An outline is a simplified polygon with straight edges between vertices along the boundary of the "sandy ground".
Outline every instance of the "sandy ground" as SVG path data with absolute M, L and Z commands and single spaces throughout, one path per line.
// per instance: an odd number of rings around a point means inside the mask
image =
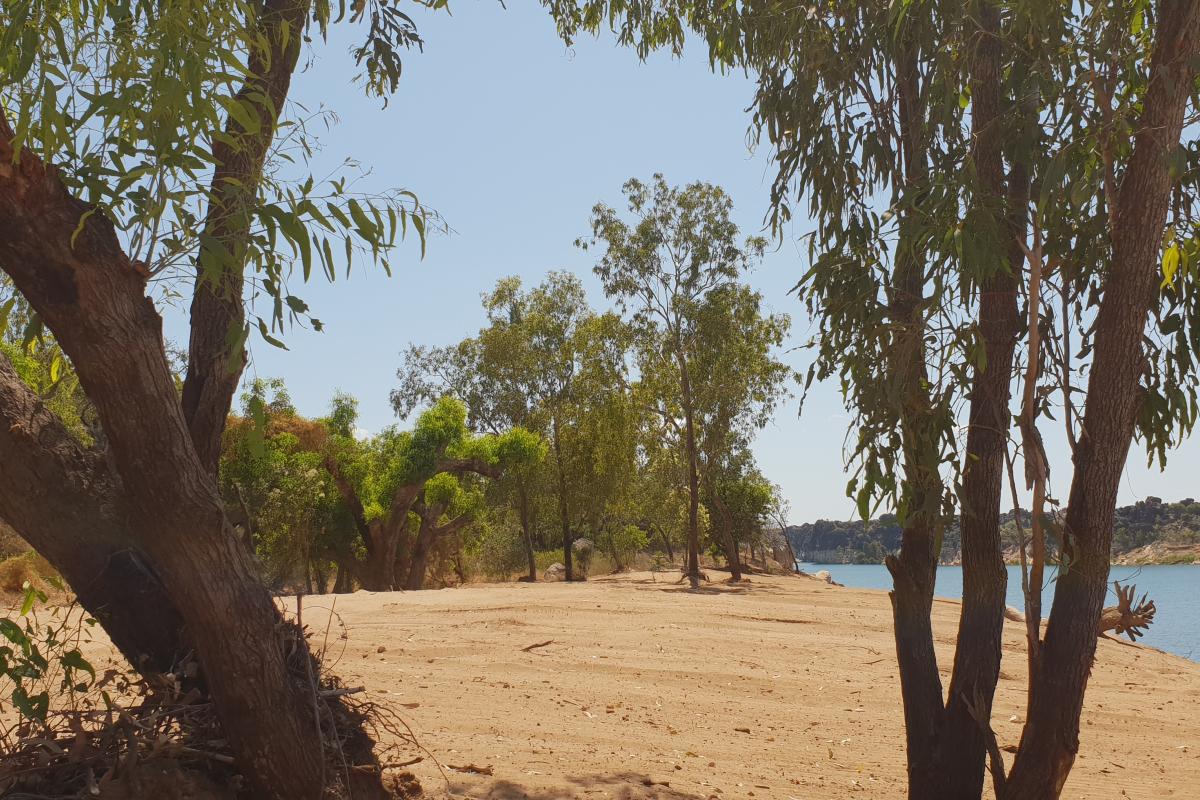
M 661 575 L 636 573 L 577 584 L 507 584 L 405 593 L 360 593 L 336 598 L 336 611 L 345 625 L 344 638 L 335 624 L 327 638 L 340 675 L 400 710 L 424 745 L 443 765 L 491 767 L 492 777 L 447 770 L 448 782 L 429 758 L 413 767 L 430 796 L 546 800 L 554 798 L 902 798 L 904 777 L 902 718 L 890 628 L 890 608 L 886 593 L 833 587 L 809 578 L 756 576 L 744 587 L 713 586 L 694 594 Z M 1200 797 L 1200 664 L 1148 649 L 1101 640 L 1083 717 L 1081 753 L 1062 797 L 1076 799 Z M 1002 746 L 1017 744 L 1024 712 L 1025 673 L 1022 625 L 1007 622 L 1004 663 L 993 723 Z M 952 658 L 958 603 L 936 603 L 935 626 L 944 681 Z M 321 643 L 332 597 L 307 599 L 303 619 Z

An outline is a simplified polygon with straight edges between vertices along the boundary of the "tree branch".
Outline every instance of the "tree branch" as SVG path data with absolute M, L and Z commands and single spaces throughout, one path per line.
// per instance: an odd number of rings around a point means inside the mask
M 252 133 L 231 117 L 226 121 L 225 136 L 216 140 L 212 151 L 217 166 L 212 179 L 210 199 L 197 260 L 194 295 L 192 303 L 188 369 L 182 396 L 183 411 L 200 460 L 215 475 L 220 456 L 222 434 L 246 360 L 244 345 L 234 345 L 245 324 L 244 277 L 253 206 L 257 200 L 264 165 L 274 138 L 298 59 L 303 29 L 312 0 L 266 0 L 255 22 L 259 36 L 269 46 L 251 51 L 247 79 L 233 101 L 256 109 L 260 128 Z

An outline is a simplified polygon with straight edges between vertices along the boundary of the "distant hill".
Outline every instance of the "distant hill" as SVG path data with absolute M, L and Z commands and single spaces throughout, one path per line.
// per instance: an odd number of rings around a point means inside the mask
M 1158 497 L 1149 497 L 1133 505 L 1117 508 L 1113 535 L 1113 560 L 1122 563 L 1189 563 L 1200 559 L 1200 504 L 1190 497 L 1175 503 L 1165 503 Z M 824 520 L 788 527 L 785 532 L 799 560 L 820 563 L 882 563 L 886 555 L 900 549 L 901 529 L 894 515 L 887 514 L 865 523 L 861 520 L 844 521 Z M 1019 537 L 1014 514 L 1010 511 L 1001 516 L 1001 534 L 1007 560 L 1017 560 L 1019 553 Z M 943 563 L 959 563 L 961 556 L 961 537 L 958 518 L 948 526 L 944 535 L 941 559 Z M 1028 536 L 1029 513 L 1023 510 L 1020 518 Z

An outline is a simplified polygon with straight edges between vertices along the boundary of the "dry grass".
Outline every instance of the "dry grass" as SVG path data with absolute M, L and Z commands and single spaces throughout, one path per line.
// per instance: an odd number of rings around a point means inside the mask
M 59 578 L 58 574 L 45 558 L 32 550 L 0 561 L 0 593 L 13 594 L 22 592 L 24 584 L 28 582 L 41 589 L 46 589 L 49 585 L 49 579 Z

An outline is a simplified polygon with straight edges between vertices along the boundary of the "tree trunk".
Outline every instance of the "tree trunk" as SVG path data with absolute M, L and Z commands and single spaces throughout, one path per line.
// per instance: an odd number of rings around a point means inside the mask
M 970 402 L 969 422 L 961 492 L 963 596 L 955 657 L 939 751 L 941 769 L 946 782 L 941 795 L 949 800 L 977 800 L 982 793 L 988 742 L 979 718 L 989 719 L 1000 668 L 1007 578 L 999 530 L 1014 355 L 1019 325 L 1016 276 L 1022 263 L 1029 187 L 1025 166 L 1016 163 L 1009 178 L 1007 212 L 1003 154 L 1004 122 L 1001 97 L 1002 75 L 1000 12 L 990 0 L 980 0 L 974 9 L 977 25 L 971 63 L 973 159 L 978 181 L 977 213 L 983 218 L 979 223 L 994 231 L 997 243 L 1008 243 L 984 273 L 991 275 L 981 285 L 978 323 L 984 346 L 984 365 L 976 367 Z
M 665 529 L 660 526 L 657 526 L 669 559 L 674 564 L 674 552 L 668 535 Z
M 573 568 L 573 538 L 570 526 L 566 484 L 566 473 L 562 453 L 560 431 L 558 417 L 555 413 L 552 424 L 552 442 L 557 466 L 558 500 L 564 556 L 565 580 L 569 582 L 575 579 Z
M 171 672 L 190 648 L 185 641 L 182 619 L 145 554 L 132 538 L 128 525 L 119 512 L 120 483 L 101 456 L 86 451 L 20 379 L 6 357 L 0 354 L 0 515 L 61 573 L 89 614 L 101 623 L 111 640 L 131 664 L 146 674 Z
M 196 283 L 192 301 L 188 368 L 182 391 L 182 408 L 200 461 L 212 474 L 216 474 L 227 417 L 247 359 L 243 345 L 232 349 L 233 334 L 240 333 L 245 325 L 244 280 L 246 253 L 261 176 L 287 98 L 312 0 L 263 0 L 256 23 L 269 47 L 252 49 L 249 60 L 249 78 L 233 100 L 256 110 L 259 125 L 252 133 L 231 117 L 226 124 L 225 137 L 213 140 L 214 172 L 198 259 Z
M 931 609 L 942 524 L 941 511 L 942 484 L 936 452 L 936 431 L 932 429 L 924 348 L 925 322 L 923 314 L 925 263 L 913 211 L 908 211 L 901 218 L 893 281 L 889 291 L 890 314 L 894 328 L 888 377 L 895 395 L 903 449 L 905 522 L 900 553 L 886 560 L 895 585 L 891 593 L 898 663 L 905 718 L 909 798 L 938 798 L 937 744 L 944 711 L 941 682 L 933 642 Z M 922 104 L 917 49 L 909 30 L 897 34 L 896 79 L 905 195 L 919 196 L 927 190 L 928 176 L 925 123 Z
M 212 696 L 233 750 L 262 797 L 318 798 L 323 790 L 322 749 L 313 718 L 311 689 L 290 680 L 286 653 L 306 649 L 292 626 L 287 626 L 226 519 L 215 481 L 194 448 L 164 353 L 160 318 L 144 292 L 145 277 L 121 250 L 112 225 L 99 213 L 80 220 L 90 209 L 72 196 L 34 153 L 24 149 L 16 160 L 8 121 L 0 119 L 0 162 L 10 165 L 0 174 L 0 259 L 19 290 L 43 318 L 74 365 L 89 399 L 95 404 L 109 441 L 133 536 L 151 558 L 196 647 Z
M 336 571 L 332 593 L 339 594 L 348 593 L 353 590 L 354 572 L 352 566 L 354 562 L 353 557 L 347 553 L 338 553 L 335 559 Z
M 1200 50 L 1200 3 L 1195 0 L 1166 0 L 1161 3 L 1148 82 L 1132 155 L 1121 184 L 1113 238 L 1113 260 L 1095 323 L 1095 336 L 1082 434 L 1075 452 L 1073 477 L 1063 539 L 1063 568 L 1055 584 L 1054 601 L 1044 639 L 1041 668 L 1033 681 L 1027 721 L 1007 787 L 1008 796 L 1025 800 L 1058 799 L 1078 751 L 1079 718 L 1096 647 L 1096 629 L 1105 598 L 1116 496 L 1132 439 L 1139 403 L 1139 381 L 1146 362 L 1141 342 L 1158 287 L 1158 260 L 1173 181 L 1168 168 L 1170 154 L 1178 146 L 1189 95 L 1196 73 L 1193 63 Z
M 537 574 L 536 559 L 531 530 L 530 519 L 529 499 L 523 483 L 519 490 L 519 511 L 523 537 L 528 563 L 528 582 L 537 582 Z
M 789 538 L 786 533 L 786 528 L 781 528 L 783 538 L 789 558 L 789 570 L 792 574 L 798 571 L 798 561 Z
M 742 566 L 739 554 L 739 549 L 732 532 L 733 524 L 732 516 L 723 500 L 716 493 L 715 489 L 709 481 L 709 490 L 715 505 L 723 520 L 721 526 L 721 540 L 727 563 L 731 573 L 731 581 L 738 582 L 742 580 Z
M 396 525 L 393 520 L 378 520 L 370 525 L 372 546 L 368 551 L 366 563 L 362 565 L 361 578 L 364 588 L 369 591 L 377 592 L 392 591 L 399 587 L 395 578 L 396 566 L 401 538 L 407 530 L 407 511 L 404 525 Z
M 685 355 L 680 348 L 677 355 L 680 371 L 682 401 L 685 418 L 685 454 L 688 466 L 689 512 L 686 576 L 692 589 L 699 589 L 700 581 L 699 554 L 699 480 L 698 457 L 694 418 L 694 409 L 689 372 Z
M 423 517 L 422 522 L 412 547 L 409 570 L 406 577 L 405 588 L 413 591 L 423 589 L 430 550 L 436 537 L 435 516 L 434 520 L 429 520 Z

